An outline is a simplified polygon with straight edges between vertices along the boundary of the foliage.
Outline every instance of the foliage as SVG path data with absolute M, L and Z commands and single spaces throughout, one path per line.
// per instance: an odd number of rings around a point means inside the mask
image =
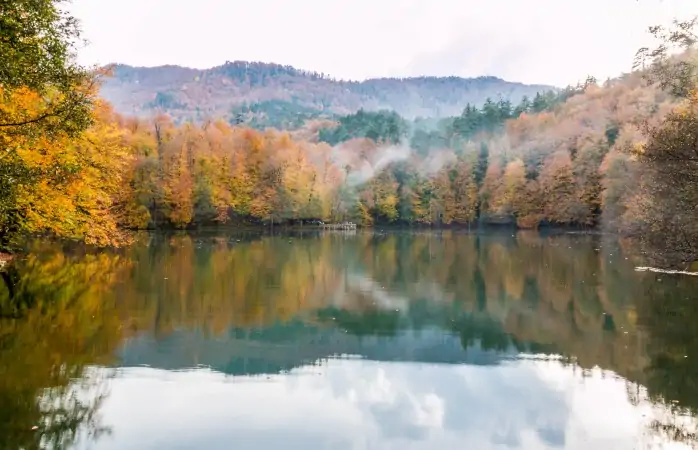
M 657 120 L 672 104 L 662 92 L 641 86 L 639 76 L 630 76 L 600 88 L 590 80 L 586 85 L 566 92 L 565 102 L 557 99 L 536 115 L 530 107 L 518 107 L 520 116 L 507 118 L 516 110 L 503 101 L 487 103 L 483 109 L 470 107 L 446 126 L 438 125 L 436 133 L 451 133 L 451 138 L 439 137 L 442 147 L 419 151 L 390 144 L 406 140 L 407 122 L 395 113 L 362 111 L 342 118 L 335 129 L 320 129 L 320 138 L 341 144 L 315 143 L 270 129 L 262 132 L 220 121 L 177 126 L 165 115 L 149 120 L 121 117 L 102 104 L 95 111 L 95 126 L 81 135 L 45 141 L 34 140 L 22 151 L 16 151 L 2 166 L 9 175 L 31 169 L 32 180 L 45 180 L 23 188 L 26 195 L 5 196 L 3 209 L 28 220 L 5 223 L 21 223 L 24 231 L 47 232 L 70 237 L 84 237 L 97 244 L 117 243 L 122 240 L 116 228 L 189 227 L 194 225 L 233 222 L 277 224 L 311 220 L 352 221 L 366 226 L 384 224 L 466 226 L 479 222 L 534 228 L 543 225 L 595 226 L 606 216 L 606 223 L 629 232 L 639 216 L 625 205 L 639 205 L 635 198 L 641 191 L 630 171 L 608 170 L 639 138 L 631 129 L 644 120 Z M 77 191 L 90 192 L 91 203 L 76 195 Z M 419 125 L 424 131 L 435 124 L 420 120 Z M 27 108 L 27 100 L 21 98 L 14 103 Z M 627 160 L 632 169 L 638 162 Z
M 525 95 L 519 105 L 513 106 L 510 101 L 501 99 L 496 102 L 488 97 L 480 108 L 468 103 L 459 116 L 431 120 L 418 118 L 411 122 L 406 121 L 393 112 L 384 111 L 370 112 L 360 110 L 356 113 L 340 117 L 338 127 L 321 130 L 318 139 L 333 145 L 353 139 L 366 137 L 378 141 L 401 142 L 410 133 L 410 148 L 421 154 L 425 154 L 432 150 L 459 147 L 464 142 L 470 141 L 487 134 L 501 132 L 506 121 L 527 114 L 534 114 L 546 111 L 550 111 L 571 97 L 583 91 L 595 81 L 590 78 L 584 85 L 570 86 L 558 92 L 548 91 L 543 94 L 537 92 L 532 101 Z
M 697 18 L 683 22 L 674 21 L 673 28 L 669 30 L 659 26 L 651 27 L 650 32 L 661 42 L 654 50 L 642 48 L 637 54 L 638 64 L 651 57 L 648 80 L 657 84 L 675 96 L 683 99 L 682 103 L 658 124 L 645 124 L 644 130 L 648 141 L 643 145 L 636 146 L 634 153 L 642 164 L 641 187 L 631 210 L 639 219 L 635 230 L 642 238 L 651 254 L 664 266 L 676 266 L 698 260 L 698 227 L 696 223 L 698 199 L 698 80 L 697 75 L 698 63 L 695 59 L 695 45 L 698 41 L 694 28 L 698 22 Z M 677 46 L 685 51 L 682 55 L 670 57 L 669 50 Z
M 665 263 L 688 262 L 698 260 L 698 183 L 698 93 L 684 105 L 668 115 L 659 126 L 648 129 L 648 142 L 639 149 L 639 157 L 644 166 L 645 172 L 642 181 L 642 199 L 634 206 L 643 219 L 640 231 L 643 239 L 653 250 L 653 254 Z
M 149 107 L 155 109 L 179 109 L 185 107 L 185 105 L 178 102 L 176 97 L 173 93 L 169 92 L 157 92 L 153 100 L 146 105 Z
M 80 38 L 80 33 L 77 20 L 61 9 L 66 0 L 14 0 L 2 2 L 0 6 L 0 53 L 2 57 L 0 68 L 0 102 L 6 104 L 10 99 L 27 91 L 35 92 L 37 96 L 51 99 L 40 103 L 40 108 L 25 108 L 18 110 L 0 109 L 0 130 L 4 133 L 44 133 L 55 130 L 72 134 L 81 132 L 91 120 L 92 92 L 82 87 L 91 82 L 92 75 L 84 68 L 75 63 L 75 46 Z
M 315 109 L 287 101 L 277 100 L 270 100 L 249 104 L 244 104 L 233 108 L 231 112 L 233 117 L 228 121 L 232 124 L 238 125 L 243 124 L 249 127 L 262 130 L 268 127 L 285 130 L 291 130 L 300 128 L 309 120 L 326 117 L 327 115 Z
M 353 114 L 360 109 L 367 111 L 393 110 L 409 120 L 421 116 L 445 117 L 458 114 L 467 103 L 481 106 L 487 97 L 496 98 L 504 92 L 510 101 L 517 103 L 525 95 L 532 99 L 537 93 L 551 90 L 551 86 L 529 85 L 508 82 L 494 77 L 465 78 L 453 77 L 431 77 L 371 79 L 359 82 L 334 79 L 326 74 L 302 70 L 283 65 L 248 61 L 232 61 L 211 69 L 201 70 L 175 66 L 165 66 L 149 68 L 115 65 L 115 77 L 104 84 L 103 95 L 119 111 L 146 117 L 157 112 L 169 114 L 175 123 L 194 121 L 199 124 L 212 117 L 235 123 L 237 110 L 259 104 L 259 108 L 265 110 L 270 118 L 276 115 L 280 118 L 298 107 L 303 114 L 315 114 L 326 116 Z M 185 106 L 160 108 L 152 103 L 158 92 L 172 92 Z M 283 107 L 284 111 L 276 111 L 277 102 L 290 104 Z M 259 127 L 264 127 L 262 114 L 258 112 Z
M 376 142 L 398 144 L 402 142 L 406 136 L 407 132 L 407 122 L 396 113 L 392 111 L 388 111 L 368 112 L 360 109 L 357 113 L 341 117 L 337 126 L 333 128 L 327 128 L 320 130 L 319 136 L 319 140 L 333 145 L 356 138 L 368 138 Z
M 119 223 L 126 228 L 185 227 L 215 223 L 296 223 L 306 220 L 352 221 L 366 226 L 388 224 L 454 226 L 469 226 L 475 222 L 501 224 L 530 228 L 548 225 L 593 227 L 601 222 L 627 232 L 638 218 L 624 206 L 634 204 L 640 188 L 634 175 L 638 161 L 625 161 L 630 170 L 616 171 L 614 163 L 641 139 L 636 130 L 640 122 L 659 119 L 674 104 L 662 91 L 642 86 L 639 75 L 630 75 L 599 87 L 591 77 L 583 85 L 538 97 L 514 107 L 506 101 L 486 101 L 482 108 L 468 106 L 461 115 L 450 120 L 415 120 L 411 142 L 419 145 L 407 146 L 408 122 L 393 112 L 360 112 L 340 118 L 335 128 L 319 128 L 316 135 L 322 142 L 314 143 L 311 135 L 300 138 L 270 129 L 262 132 L 220 121 L 178 126 L 163 115 L 149 121 L 115 116 L 131 158 L 123 191 L 115 197 Z
M 113 311 L 114 299 L 109 293 L 116 276 L 128 266 L 128 261 L 111 254 L 86 255 L 44 244 L 31 246 L 29 255 L 11 266 L 9 274 L 15 279 L 14 292 L 0 288 L 0 401 L 3 406 L 0 410 L 0 433 L 3 437 L 0 448 L 69 448 L 83 438 L 93 439 L 108 431 L 99 421 L 98 411 L 105 394 L 103 380 L 90 374 L 88 365 L 108 364 L 121 338 L 121 323 Z M 74 386 L 75 379 L 82 379 L 81 387 Z
M 671 30 L 661 26 L 650 26 L 649 31 L 659 44 L 654 48 L 644 47 L 638 50 L 635 57 L 634 66 L 635 70 L 650 65 L 646 78 L 651 83 L 658 83 L 661 88 L 667 90 L 677 97 L 686 98 L 693 92 L 698 81 L 698 73 L 694 59 L 696 55 L 692 52 L 672 57 L 670 51 L 678 49 L 683 50 L 692 49 L 698 41 L 698 35 L 693 31 L 698 21 L 698 16 L 690 20 L 681 21 L 674 19 Z
M 62 9 L 63 0 L 19 0 L 0 4 L 0 52 L 4 56 L 0 72 L 0 251 L 8 251 L 21 233 L 51 233 L 64 237 L 84 239 L 88 242 L 100 245 L 114 244 L 122 240 L 112 213 L 112 198 L 119 186 L 126 154 L 119 144 L 119 130 L 111 119 L 109 107 L 95 100 L 95 75 L 76 64 L 74 48 L 80 36 L 77 20 Z
M 126 167 L 128 156 L 121 142 L 121 130 L 114 121 L 109 106 L 99 101 L 90 114 L 93 125 L 87 130 L 75 136 L 66 131 L 56 130 L 51 134 L 0 132 L 0 145 L 4 150 L 0 158 L 0 250 L 12 246 L 21 233 L 50 233 L 62 237 L 82 239 L 91 244 L 102 245 L 120 244 L 126 237 L 117 228 L 113 200 L 121 186 L 122 175 Z M 5 97 L 0 109 L 7 115 L 46 109 L 46 103 L 37 92 L 20 89 Z

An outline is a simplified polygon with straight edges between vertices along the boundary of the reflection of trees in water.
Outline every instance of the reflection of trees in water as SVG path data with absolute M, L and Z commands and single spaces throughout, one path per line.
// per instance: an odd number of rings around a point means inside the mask
M 139 261 L 128 284 L 120 286 L 120 297 L 137 327 L 163 333 L 181 326 L 201 326 L 215 332 L 235 326 L 266 326 L 296 316 L 315 317 L 321 324 L 340 328 L 357 335 L 394 335 L 401 328 L 413 329 L 436 325 L 461 338 L 464 348 L 477 343 L 486 349 L 503 350 L 513 345 L 521 351 L 548 352 L 554 349 L 585 367 L 599 366 L 613 370 L 627 378 L 647 385 L 653 400 L 691 397 L 696 371 L 691 359 L 676 358 L 694 338 L 693 326 L 675 321 L 698 317 L 697 311 L 683 310 L 681 318 L 675 315 L 652 323 L 650 327 L 637 325 L 657 316 L 656 308 L 667 308 L 666 297 L 676 298 L 677 286 L 646 284 L 647 276 L 635 273 L 624 252 L 616 243 L 597 236 L 566 235 L 542 238 L 533 233 L 476 236 L 446 232 L 433 234 L 358 234 L 350 239 L 329 235 L 317 237 L 268 238 L 247 243 L 229 239 L 204 242 L 187 236 L 171 237 L 168 245 L 133 249 L 133 257 Z
M 689 413 L 670 410 L 662 415 L 662 417 L 652 419 L 648 427 L 652 437 L 663 442 L 677 442 L 693 446 L 698 445 L 698 427 L 695 422 L 695 413 Z
M 267 324 L 291 319 L 300 311 L 318 308 L 326 295 L 336 288 L 338 270 L 329 264 L 332 241 L 309 238 L 294 238 L 276 237 L 239 243 L 235 238 L 201 240 L 184 235 L 170 237 L 166 241 L 132 249 L 130 256 L 136 263 L 124 283 L 117 285 L 117 295 L 124 318 L 133 332 L 143 329 L 162 335 L 179 327 L 203 328 L 219 334 L 234 324 L 249 326 Z
M 698 429 L 694 423 L 686 418 L 698 416 L 698 328 L 695 323 L 698 316 L 698 302 L 696 302 L 698 290 L 698 282 L 691 277 L 673 275 L 648 273 L 643 275 L 641 286 L 645 294 L 638 298 L 638 327 L 646 337 L 646 350 L 649 361 L 639 381 L 646 387 L 649 398 L 654 402 L 667 406 L 672 413 L 656 419 L 652 426 L 655 431 L 678 441 L 698 444 Z
M 61 252 L 42 253 L 44 249 L 34 248 L 38 253 L 30 255 L 27 259 L 16 261 L 13 268 L 15 280 L 13 296 L 0 286 L 0 300 L 3 316 L 0 322 L 0 424 L 1 448 L 67 448 L 79 438 L 97 438 L 105 429 L 100 426 L 97 413 L 104 394 L 104 380 L 94 377 L 85 377 L 85 369 L 88 365 L 108 363 L 120 340 L 120 325 L 111 308 L 113 304 L 105 293 L 115 274 L 125 264 L 122 259 L 108 254 L 69 256 Z
M 80 377 L 67 386 L 57 386 L 45 389 L 39 396 L 38 403 L 42 416 L 37 429 L 28 433 L 37 433 L 41 447 L 59 449 L 68 448 L 79 441 L 95 441 L 105 434 L 110 434 L 111 430 L 100 423 L 99 410 L 107 395 L 105 380 L 101 379 L 102 375 L 95 373 L 89 375 L 83 372 Z
M 678 398 L 692 415 L 698 407 L 696 329 L 690 320 L 698 316 L 694 303 L 695 281 L 635 273 L 622 248 L 599 237 L 567 235 L 543 238 L 531 233 L 474 236 L 447 232 L 431 234 L 359 234 L 349 237 L 331 234 L 280 236 L 251 240 L 234 236 L 196 237 L 187 234 L 152 238 L 149 243 L 126 250 L 125 260 L 108 255 L 69 257 L 60 252 L 42 260 L 34 256 L 16 266 L 21 276 L 13 303 L 0 295 L 5 316 L 21 314 L 22 319 L 5 319 L 0 326 L 0 368 L 10 367 L 10 356 L 21 363 L 8 382 L 0 376 L 4 398 L 21 398 L 13 389 L 27 383 L 21 390 L 27 402 L 36 397 L 39 388 L 66 385 L 69 377 L 51 372 L 62 361 L 69 361 L 76 378 L 87 364 L 101 364 L 100 355 L 110 355 L 121 337 L 119 326 L 129 335 L 144 330 L 161 337 L 178 328 L 198 328 L 217 334 L 235 328 L 265 328 L 297 317 L 320 326 L 340 328 L 358 336 L 394 336 L 402 329 L 438 328 L 459 337 L 464 347 L 479 345 L 486 350 L 503 351 L 512 348 L 531 353 L 558 352 L 585 367 L 602 366 L 647 387 L 651 400 L 667 405 Z M 22 380 L 20 374 L 34 371 L 44 378 Z M 670 421 L 663 420 L 654 431 L 669 430 Z M 99 288 L 117 282 L 113 293 Z M 22 349 L 8 353 L 8 341 Z M 20 428 L 39 419 L 27 416 Z M 26 411 L 37 414 L 37 406 L 25 406 Z
M 680 400 L 682 405 L 691 407 L 698 410 L 698 348 L 698 328 L 695 323 L 698 316 L 698 304 L 696 296 L 698 292 L 698 283 L 689 281 L 684 277 L 659 274 L 648 274 L 643 277 L 643 284 L 646 294 L 638 301 L 639 313 L 639 326 L 647 335 L 647 351 L 650 358 L 648 377 L 643 381 L 652 395 L 660 395 L 667 400 Z
M 318 311 L 318 319 L 325 323 L 333 323 L 333 325 L 345 330 L 353 335 L 360 336 L 395 336 L 401 327 L 399 312 L 389 311 L 367 311 L 359 313 L 336 308 L 328 308 Z
M 159 334 L 181 327 L 196 327 L 219 333 L 233 326 L 262 326 L 332 307 L 368 320 L 382 310 L 399 309 L 399 316 L 411 316 L 402 326 L 414 327 L 427 311 L 412 315 L 409 311 L 426 302 L 451 314 L 477 313 L 494 321 L 518 340 L 556 347 L 568 355 L 574 355 L 582 366 L 612 367 L 629 378 L 638 377 L 648 364 L 643 334 L 637 332 L 636 300 L 645 295 L 638 275 L 617 246 L 593 236 L 561 236 L 540 238 L 537 234 L 475 236 L 446 232 L 438 234 L 359 234 L 349 239 L 337 235 L 277 237 L 245 242 L 231 237 L 206 240 L 185 235 L 168 237 L 167 242 L 132 248 L 129 255 L 137 263 L 117 291 L 124 320 L 134 329 L 152 330 Z

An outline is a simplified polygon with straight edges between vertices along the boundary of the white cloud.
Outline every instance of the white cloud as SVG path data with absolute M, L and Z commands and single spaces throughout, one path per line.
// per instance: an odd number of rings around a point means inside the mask
M 418 56 L 405 69 L 411 74 L 432 73 L 442 75 L 455 73 L 464 76 L 495 74 L 506 79 L 534 83 L 544 83 L 558 85 L 573 84 L 591 74 L 601 79 L 630 70 L 635 51 L 648 42 L 647 26 L 654 24 L 667 24 L 674 18 L 685 18 L 698 13 L 698 7 L 687 0 L 661 1 L 643 0 L 590 0 L 585 2 L 544 0 L 532 0 L 525 2 L 494 1 L 487 2 L 487 7 L 476 9 L 446 46 Z
M 81 61 L 88 63 L 120 62 L 147 66 L 174 64 L 200 68 L 210 67 L 235 59 L 274 62 L 327 73 L 340 78 L 362 79 L 367 77 L 416 74 L 473 76 L 492 75 L 518 81 L 563 85 L 574 83 L 590 74 L 603 78 L 629 70 L 633 54 L 647 38 L 646 27 L 657 22 L 664 23 L 675 17 L 684 18 L 698 13 L 695 0 L 589 0 L 583 1 L 537 0 L 437 0 L 428 2 L 417 0 L 356 0 L 349 2 L 318 0 L 257 0 L 253 1 L 201 0 L 190 2 L 179 0 L 124 0 L 117 2 L 99 2 L 92 0 L 73 0 L 72 9 L 83 22 L 84 32 L 92 44 L 81 51 Z

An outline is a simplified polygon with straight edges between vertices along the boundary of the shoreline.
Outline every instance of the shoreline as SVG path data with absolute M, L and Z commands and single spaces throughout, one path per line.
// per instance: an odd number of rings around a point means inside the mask
M 600 229 L 583 230 L 564 228 L 547 228 L 529 229 L 498 227 L 440 227 L 377 226 L 371 227 L 359 227 L 355 229 L 338 229 L 318 227 L 300 226 L 267 227 L 259 226 L 202 226 L 194 228 L 179 229 L 173 228 L 154 228 L 134 231 L 134 234 L 161 234 L 166 235 L 182 233 L 187 234 L 235 233 L 267 235 L 306 233 L 342 233 L 346 234 L 367 233 L 379 234 L 402 233 L 443 233 L 466 234 L 503 234 L 534 233 L 543 236 L 563 235 L 578 236 L 616 236 L 620 237 L 623 235 Z
M 601 226 L 586 227 L 571 225 L 545 225 L 534 228 L 522 228 L 515 225 L 504 224 L 438 225 L 404 224 L 376 224 L 369 226 L 357 225 L 346 231 L 408 231 L 412 230 L 419 231 L 431 230 L 436 231 L 466 231 L 473 232 L 482 231 L 533 232 L 561 232 L 569 234 L 582 234 L 586 235 L 597 234 L 617 234 L 603 229 Z M 154 227 L 128 230 L 135 233 L 140 232 L 190 232 L 216 230 L 255 231 L 333 231 L 342 230 L 340 224 L 330 223 L 324 225 L 308 224 L 304 225 L 294 224 L 280 224 L 271 226 L 270 224 L 238 223 L 219 224 L 211 223 L 193 225 L 182 228 L 167 226 Z

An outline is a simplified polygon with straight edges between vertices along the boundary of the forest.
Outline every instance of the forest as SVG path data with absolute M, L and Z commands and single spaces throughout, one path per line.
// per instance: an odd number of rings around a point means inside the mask
M 320 128 L 315 138 L 294 139 L 289 132 L 274 130 L 260 131 L 219 121 L 177 126 L 166 116 L 145 120 L 119 115 L 103 100 L 94 108 L 94 124 L 80 136 L 35 143 L 35 149 L 46 158 L 36 164 L 61 164 L 66 146 L 80 145 L 82 157 L 102 158 L 111 155 L 102 167 L 121 178 L 112 186 L 113 177 L 92 184 L 87 171 L 60 179 L 66 191 L 78 190 L 85 182 L 110 199 L 115 228 L 141 229 L 163 227 L 184 228 L 198 224 L 251 222 L 267 224 L 312 219 L 331 221 L 352 220 L 363 226 L 392 224 L 438 226 L 484 223 L 509 223 L 532 229 L 544 224 L 594 226 L 604 217 L 628 228 L 637 218 L 626 208 L 636 191 L 627 184 L 633 177 L 632 145 L 640 138 L 636 124 L 659 117 L 674 105 L 667 93 L 646 87 L 639 75 L 630 75 L 603 88 L 589 82 L 565 100 L 552 102 L 539 113 L 525 103 L 516 107 L 517 113 L 504 102 L 487 102 L 482 109 L 468 106 L 460 117 L 447 121 L 446 132 L 438 136 L 442 146 L 419 145 L 421 133 L 415 132 L 410 140 L 408 123 L 394 112 L 363 112 L 341 118 L 337 126 Z M 36 193 L 26 200 L 38 212 L 36 198 L 45 197 Z M 31 104 L 30 100 L 18 95 L 16 103 Z M 92 233 L 97 232 L 88 221 L 83 225 Z M 52 215 L 44 210 L 41 214 L 46 221 Z M 107 176 L 105 172 L 94 172 L 95 177 Z M 55 214 L 66 215 L 65 207 Z
M 116 110 L 125 114 L 149 117 L 159 112 L 168 114 L 177 125 L 191 121 L 199 123 L 208 119 L 222 119 L 235 123 L 240 119 L 255 127 L 282 127 L 297 128 L 303 124 L 293 119 L 295 115 L 318 118 L 355 113 L 360 108 L 371 110 L 387 109 L 411 120 L 417 117 L 443 117 L 460 114 L 466 103 L 482 105 L 487 97 L 496 98 L 504 96 L 513 102 L 518 102 L 525 96 L 532 98 L 538 93 L 556 89 L 551 86 L 521 84 L 490 76 L 472 78 L 427 76 L 404 78 L 378 78 L 361 81 L 339 80 L 326 75 L 277 64 L 248 61 L 234 61 L 212 68 L 201 70 L 178 66 L 136 67 L 120 64 L 113 65 L 113 75 L 103 83 L 100 95 L 114 105 Z
M 266 100 L 233 107 L 228 122 L 235 125 L 241 125 L 260 130 L 273 128 L 291 131 L 303 128 L 307 121 L 335 121 L 338 125 L 320 135 L 320 139 L 332 145 L 352 137 L 369 137 L 375 140 L 390 138 L 395 141 L 412 135 L 410 146 L 416 150 L 427 150 L 433 147 L 442 147 L 446 141 L 449 146 L 458 145 L 451 140 L 456 137 L 471 138 L 479 129 L 492 131 L 506 120 L 517 117 L 524 113 L 538 113 L 549 109 L 573 95 L 582 91 L 585 86 L 596 82 L 591 76 L 583 85 L 569 86 L 561 90 L 549 90 L 542 93 L 538 92 L 531 100 L 525 93 L 519 104 L 513 106 L 510 100 L 505 100 L 500 96 L 497 102 L 487 97 L 480 108 L 467 102 L 460 116 L 439 118 L 417 117 L 409 121 L 390 109 L 366 110 L 359 108 L 358 112 L 345 115 L 336 114 L 284 100 Z M 158 108 L 162 111 L 187 107 L 176 102 L 174 95 L 157 92 L 153 101 L 145 105 L 150 108 Z M 400 133 L 389 135 L 386 126 L 401 126 Z
M 698 104 L 694 20 L 651 29 L 659 46 L 638 51 L 638 69 L 602 84 L 591 78 L 578 86 L 513 102 L 496 98 L 467 105 L 456 117 L 414 120 L 394 110 L 355 109 L 351 114 L 319 118 L 286 102 L 267 100 L 248 104 L 236 113 L 241 117 L 279 111 L 278 130 L 227 118 L 188 124 L 164 114 L 143 118 L 120 114 L 103 96 L 112 73 L 76 64 L 73 43 L 81 38 L 78 21 L 57 9 L 62 0 L 17 1 L 0 4 L 0 279 L 0 368 L 0 424 L 7 447 L 38 448 L 42 445 L 69 446 L 82 422 L 96 435 L 107 431 L 99 424 L 98 405 L 109 394 L 105 380 L 86 378 L 88 366 L 111 366 L 123 340 L 147 332 L 163 337 L 192 326 L 221 337 L 226 330 L 288 326 L 302 313 L 345 339 L 395 335 L 403 328 L 424 329 L 434 323 L 469 347 L 476 342 L 491 350 L 539 346 L 575 356 L 581 368 L 606 367 L 629 380 L 629 390 L 667 404 L 685 415 L 698 409 L 698 393 L 691 382 L 696 351 L 693 288 L 684 278 L 638 274 L 636 283 L 627 283 L 634 264 L 635 238 L 666 267 L 684 267 L 698 260 Z M 533 230 L 497 240 L 449 230 L 408 239 L 397 233 L 360 233 L 348 244 L 342 234 L 325 233 L 318 240 L 271 236 L 243 242 L 219 236 L 208 246 L 185 234 L 137 233 L 146 229 L 186 229 L 203 225 L 277 227 L 316 221 L 352 221 L 364 227 L 472 227 L 501 226 Z M 577 235 L 542 244 L 535 229 L 554 226 L 595 229 L 627 235 L 629 239 L 582 236 L 592 245 L 573 246 Z M 374 307 L 385 288 L 408 300 L 410 315 Z M 375 293 L 352 283 L 339 259 L 347 260 L 360 278 L 375 281 Z M 81 398 L 70 388 L 76 380 L 97 385 L 95 397 Z M 151 99 L 153 108 L 177 105 L 180 99 L 165 92 Z M 676 428 L 658 421 L 658 429 L 681 440 Z M 87 246 L 126 248 L 93 252 Z M 668 53 L 671 46 L 685 50 L 676 57 Z M 149 245 L 156 239 L 167 240 L 166 245 Z M 32 240 L 31 235 L 61 238 Z M 290 68 L 277 76 L 294 75 Z
M 592 77 L 579 86 L 526 99 L 516 106 L 505 100 L 487 100 L 481 108 L 468 105 L 457 118 L 408 122 L 393 111 L 359 111 L 335 121 L 308 121 L 301 130 L 257 130 L 223 120 L 177 125 L 167 114 L 145 119 L 119 115 L 100 95 L 100 86 L 110 75 L 107 70 L 89 70 L 74 63 L 69 42 L 79 31 L 74 19 L 58 14 L 48 1 L 35 28 L 5 27 L 3 33 L 36 34 L 64 51 L 48 54 L 31 39 L 1 40 L 10 69 L 0 77 L 0 249 L 11 250 L 27 232 L 84 240 L 95 245 L 117 245 L 130 241 L 130 229 L 185 228 L 208 224 L 298 225 L 308 220 L 352 221 L 362 226 L 456 226 L 503 225 L 533 229 L 543 226 L 603 227 L 608 231 L 642 235 L 648 243 L 660 242 L 662 233 L 670 233 L 669 244 L 682 261 L 695 261 L 696 158 L 694 137 L 698 118 L 692 24 L 677 24 L 685 51 L 679 58 L 668 55 L 664 47 L 637 55 L 651 59 L 649 69 L 635 71 L 599 85 Z M 678 37 L 659 27 L 652 31 L 660 41 Z M 26 70 L 29 65 L 46 68 L 39 72 Z M 11 14 L 2 20 L 13 24 Z

